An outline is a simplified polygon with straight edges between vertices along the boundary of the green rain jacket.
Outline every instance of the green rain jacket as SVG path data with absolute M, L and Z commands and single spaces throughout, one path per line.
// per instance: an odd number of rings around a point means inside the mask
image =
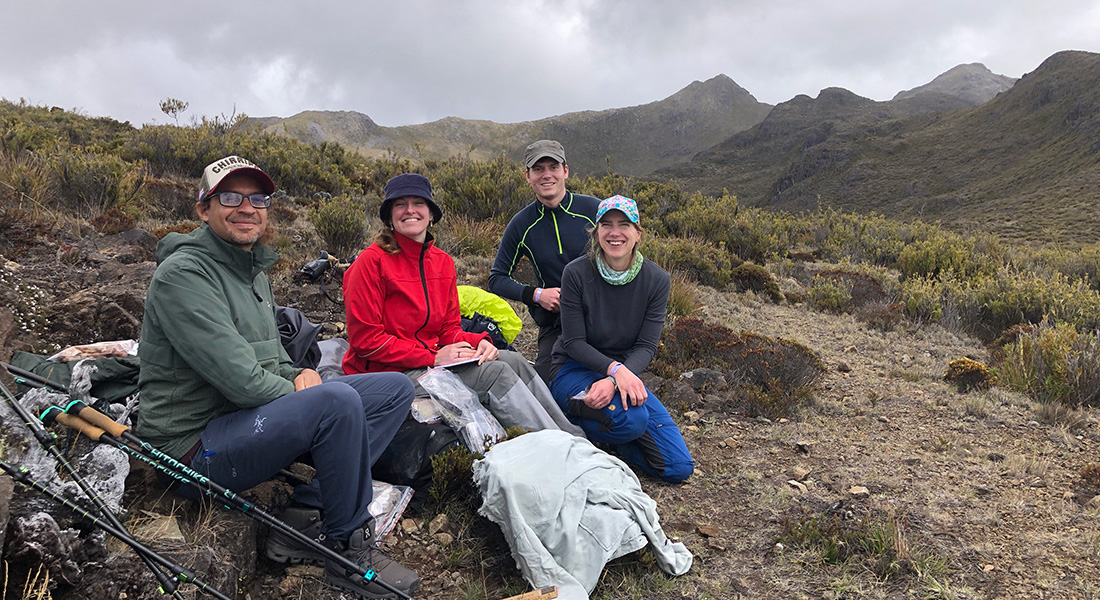
M 273 294 L 265 270 L 274 264 L 280 256 L 260 243 L 247 252 L 219 239 L 206 224 L 188 234 L 169 233 L 157 246 L 158 267 L 149 286 L 138 353 L 140 361 L 138 435 L 178 459 L 197 443 L 200 433 L 211 420 L 239 409 L 259 406 L 294 391 L 293 379 L 298 373 L 281 344 L 275 320 Z

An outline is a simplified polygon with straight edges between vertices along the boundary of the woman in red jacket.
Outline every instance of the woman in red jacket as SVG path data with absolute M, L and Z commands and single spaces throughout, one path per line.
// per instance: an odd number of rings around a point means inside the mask
M 498 351 L 486 334 L 467 333 L 461 329 L 454 259 L 434 245 L 434 238 L 427 229 L 442 218 L 442 211 L 433 198 L 430 181 L 419 174 L 405 173 L 388 180 L 379 213 L 383 226 L 374 243 L 360 254 L 343 276 L 349 347 L 342 364 L 346 374 L 386 371 L 402 371 L 414 381 L 430 368 L 473 359 L 471 363 L 451 368 L 505 427 L 518 426 L 529 430 L 562 429 L 581 436 L 581 430 L 569 422 L 530 363 L 516 352 Z M 417 395 L 426 395 L 418 384 Z

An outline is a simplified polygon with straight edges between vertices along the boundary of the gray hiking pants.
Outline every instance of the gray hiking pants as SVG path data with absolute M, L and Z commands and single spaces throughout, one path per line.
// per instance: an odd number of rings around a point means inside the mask
M 520 427 L 530 431 L 549 430 L 561 430 L 584 438 L 583 430 L 569 421 L 541 378 L 529 362 L 519 353 L 508 351 L 500 351 L 498 359 L 479 365 L 475 363 L 454 367 L 450 369 L 465 385 L 476 393 L 481 404 L 485 406 L 504 427 Z M 417 379 L 429 369 L 412 369 L 404 372 L 415 384 L 416 395 L 422 397 L 430 395 L 417 383 Z

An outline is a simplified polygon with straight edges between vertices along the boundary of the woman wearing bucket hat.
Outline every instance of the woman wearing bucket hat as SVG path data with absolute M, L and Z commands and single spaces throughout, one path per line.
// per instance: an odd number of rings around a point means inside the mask
M 688 479 L 695 467 L 683 437 L 666 409 L 638 378 L 655 354 L 665 320 L 670 283 L 669 274 L 637 251 L 642 235 L 637 205 L 632 199 L 615 195 L 599 203 L 589 256 L 579 257 L 564 268 L 560 300 L 563 333 L 554 346 L 551 391 L 572 422 L 581 426 L 590 440 L 614 445 L 624 460 L 650 474 L 672 483 Z
M 498 351 L 486 333 L 469 333 L 461 330 L 456 271 L 453 258 L 436 246 L 429 226 L 442 220 L 442 211 L 433 198 L 431 182 L 421 174 L 405 173 L 388 180 L 378 214 L 383 226 L 374 243 L 361 253 L 344 275 L 343 283 L 349 346 L 342 363 L 346 374 L 386 371 L 401 371 L 414 381 L 430 368 L 470 361 L 450 369 L 472 390 L 505 427 L 517 426 L 528 430 L 561 429 L 581 436 L 580 429 L 568 421 L 529 362 L 516 352 Z M 425 395 L 417 383 L 417 394 Z

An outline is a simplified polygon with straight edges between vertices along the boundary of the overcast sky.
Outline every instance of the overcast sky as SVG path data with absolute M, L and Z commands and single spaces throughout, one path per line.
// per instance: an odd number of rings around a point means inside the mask
M 172 96 L 190 103 L 180 122 L 204 115 L 288 116 L 304 110 L 354 110 L 388 126 L 422 123 L 449 116 L 507 122 L 533 120 L 569 112 L 631 106 L 663 99 L 693 82 L 725 73 L 761 101 L 776 105 L 800 93 L 815 96 L 825 87 L 841 87 L 878 101 L 923 84 L 958 64 L 980 62 L 997 73 L 1018 78 L 1061 49 L 1100 51 L 1100 0 L 842 0 L 838 1 L 782 0 L 462 0 L 222 1 L 0 0 L 0 97 L 140 123 L 172 121 L 159 110 L 159 101 Z

